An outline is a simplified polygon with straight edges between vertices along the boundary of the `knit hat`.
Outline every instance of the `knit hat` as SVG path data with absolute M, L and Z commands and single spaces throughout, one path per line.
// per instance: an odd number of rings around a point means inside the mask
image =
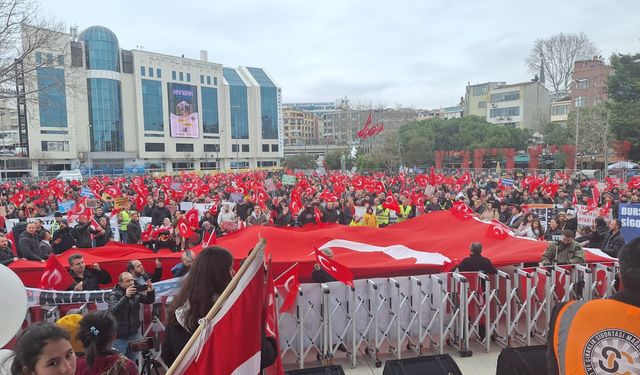
M 70 341 L 73 349 L 75 353 L 80 353 L 84 352 L 83 346 L 80 340 L 76 336 L 79 329 L 79 324 L 83 317 L 82 315 L 78 314 L 69 314 L 55 321 L 55 325 L 63 329 L 70 335 L 71 339 Z

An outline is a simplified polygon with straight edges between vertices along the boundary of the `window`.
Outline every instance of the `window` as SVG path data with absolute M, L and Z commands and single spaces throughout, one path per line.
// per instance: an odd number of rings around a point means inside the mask
M 278 139 L 278 95 L 277 88 L 262 69 L 256 68 L 247 68 L 251 74 L 260 86 L 261 114 L 262 136 L 263 139 Z
M 165 150 L 165 144 L 163 143 L 145 143 L 145 151 L 148 152 L 164 152 Z
M 217 162 L 200 162 L 200 169 L 203 170 L 217 170 Z
M 144 131 L 164 131 L 164 123 L 161 81 L 142 79 L 142 86 L 143 111 Z
M 194 163 L 192 162 L 172 162 L 172 166 L 174 171 L 187 170 L 193 170 L 194 168 Z
M 273 144 L 271 147 L 271 151 L 274 152 L 278 152 L 279 150 L 279 145 L 277 144 Z
M 154 69 L 151 67 L 148 68 L 148 73 L 149 77 L 153 77 L 154 75 Z
M 179 80 L 182 81 L 184 80 L 184 74 L 183 72 L 179 72 Z
M 60 66 L 64 66 L 64 57 L 63 55 L 59 55 L 57 58 L 58 64 Z
M 146 137 L 150 137 L 163 138 L 164 136 L 164 134 L 157 134 L 149 133 L 145 133 L 144 136 Z
M 475 96 L 481 96 L 486 94 L 487 90 L 487 85 L 482 85 L 484 86 L 474 86 L 472 89 L 472 95 Z
M 277 162 L 273 161 L 258 161 L 257 164 L 258 167 L 273 167 L 277 166 Z
M 145 76 L 146 75 L 145 72 L 145 67 L 143 66 L 140 67 L 140 72 L 141 76 Z
M 217 85 L 217 77 L 213 77 L 213 81 L 214 83 L 212 84 Z
M 131 51 L 122 50 L 122 72 L 132 74 L 134 71 L 133 56 Z M 72 56 L 72 63 L 73 65 L 73 60 L 74 58 L 72 54 Z M 79 47 L 81 51 L 81 46 L 79 46 Z M 81 66 L 83 65 L 78 65 Z
M 238 161 L 232 160 L 230 163 L 231 170 L 232 169 L 248 169 L 249 167 L 249 162 L 247 161 Z
M 191 82 L 191 75 L 190 73 L 186 73 L 186 78 L 187 82 Z
M 162 69 L 158 68 L 156 70 L 156 77 L 158 78 L 162 78 L 161 74 L 161 70 Z
M 262 151 L 265 152 L 269 152 L 269 145 L 267 144 L 263 144 L 262 147 Z
M 568 106 L 564 105 L 560 106 L 553 106 L 552 109 L 552 115 L 556 116 L 565 115 L 568 113 Z
M 219 133 L 218 103 L 217 88 L 201 87 L 202 99 L 202 111 L 203 133 Z
M 575 107 L 586 107 L 588 104 L 588 102 L 586 97 L 583 97 L 579 96 L 581 97 L 577 97 L 574 99 Z
M 42 56 L 41 52 L 35 52 L 35 58 L 36 64 L 42 64 Z
M 512 92 L 499 93 L 490 95 L 490 102 L 492 103 L 496 103 L 510 101 L 519 100 L 520 96 L 520 92 L 518 91 L 510 91 Z
M 239 152 L 239 145 L 237 144 L 232 144 L 232 152 L 237 152 L 235 153 Z
M 204 84 L 204 75 L 200 75 L 200 83 L 203 84 Z
M 580 79 L 582 80 L 577 80 L 577 89 L 581 90 L 585 90 L 589 88 L 589 80 L 587 79 Z
M 207 84 L 211 84 L 211 77 L 209 76 L 205 77 L 207 78 Z
M 48 53 L 47 56 L 47 64 L 52 65 L 54 60 L 53 55 L 54 54 Z
M 41 141 L 41 145 L 42 151 L 69 151 L 69 142 L 67 141 Z
M 492 118 L 508 116 L 519 116 L 520 112 L 520 107 L 510 107 L 506 108 L 490 109 L 490 117 Z
M 95 152 L 117 152 L 124 151 L 124 125 L 122 119 L 121 83 L 117 80 L 102 78 L 87 78 L 87 88 L 89 103 L 89 124 L 91 124 L 91 149 Z
M 218 144 L 204 144 L 204 152 L 220 152 L 220 145 Z
M 243 144 L 241 150 L 242 152 L 246 152 L 246 153 L 250 152 L 250 146 L 247 144 Z
M 40 127 L 67 127 L 67 114 L 66 101 L 65 78 L 63 69 L 46 67 L 37 67 L 38 100 Z
M 484 101 L 480 101 L 482 102 L 478 102 L 478 108 L 482 109 L 486 108 L 486 102 Z
M 193 152 L 194 150 L 194 145 L 192 144 L 177 143 L 176 146 L 176 152 Z
M 223 73 L 225 78 L 229 84 L 230 112 L 231 114 L 231 133 L 232 139 L 248 139 L 249 137 L 248 107 L 247 88 L 244 82 L 235 69 L 229 68 L 223 68 Z
M 176 80 L 176 71 L 172 71 L 172 80 Z
M 69 131 L 65 130 L 40 130 L 40 134 L 50 134 L 67 135 Z

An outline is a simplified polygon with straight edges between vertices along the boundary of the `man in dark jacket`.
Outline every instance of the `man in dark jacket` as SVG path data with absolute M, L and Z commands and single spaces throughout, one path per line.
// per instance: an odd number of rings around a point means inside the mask
M 6 237 L 2 236 L 0 239 L 0 264 L 7 266 L 11 263 L 20 259 L 14 255 L 10 247 L 9 242 Z
M 74 280 L 73 284 L 66 289 L 69 290 L 83 291 L 94 290 L 100 290 L 99 284 L 110 284 L 112 281 L 110 274 L 102 269 L 98 263 L 94 263 L 91 268 L 86 268 L 85 262 L 83 256 L 79 254 L 73 254 L 67 259 L 70 266 L 69 273 Z
M 137 212 L 131 212 L 130 217 L 130 221 L 127 225 L 127 243 L 132 244 L 140 244 L 141 242 L 142 231 L 140 226 L 139 217 Z M 162 223 L 162 220 L 159 222 Z
M 609 224 L 609 231 L 602 242 L 602 250 L 607 254 L 612 257 L 617 258 L 619 250 L 625 245 L 625 241 L 620 231 L 621 225 L 619 219 L 612 219 Z
M 164 201 L 159 200 L 156 206 L 152 212 L 152 219 L 151 223 L 154 227 L 161 226 L 165 218 L 171 219 L 171 213 L 168 208 L 164 205 Z
M 24 232 L 20 236 L 18 243 L 23 257 L 29 260 L 45 262 L 48 258 L 48 254 L 42 254 L 40 247 L 40 241 L 37 237 L 36 232 L 36 227 L 35 223 L 28 223 Z
M 89 220 L 85 217 L 80 217 L 78 220 L 78 224 L 73 228 L 72 232 L 76 241 L 75 246 L 78 248 L 93 248 L 93 243 L 91 235 L 95 233 L 90 227 Z
M 473 242 L 470 247 L 470 256 L 463 259 L 457 267 L 458 271 L 463 272 L 473 272 L 482 271 L 487 274 L 496 274 L 497 271 L 491 260 L 481 255 L 482 249 L 482 244 L 478 242 Z
M 143 209 L 141 213 L 143 217 L 152 217 L 154 209 L 156 208 L 155 201 L 154 203 L 153 197 L 149 196 L 148 198 L 147 196 L 147 202 Z
M 323 212 L 322 218 L 322 222 L 329 223 L 337 223 L 339 218 L 339 214 L 338 212 L 334 207 L 334 203 L 332 202 L 326 202 L 326 206 Z
M 53 233 L 52 242 L 52 247 L 55 254 L 59 254 L 75 246 L 75 238 L 70 229 L 67 220 L 63 220 L 59 222 L 59 229 Z
M 291 213 L 289 212 L 289 208 L 286 206 L 284 206 L 281 212 L 277 217 L 275 221 L 275 226 L 282 227 L 284 227 L 292 225 L 293 221 Z
M 132 274 L 128 272 L 122 272 L 119 277 L 119 282 L 114 287 L 109 296 L 109 311 L 116 319 L 118 323 L 116 338 L 112 345 L 122 354 L 133 360 L 135 357 L 135 353 L 129 351 L 128 342 L 137 340 L 143 338 L 138 331 L 141 325 L 140 316 L 140 304 L 152 304 L 155 300 L 155 293 L 152 282 L 147 279 L 146 286 L 146 290 L 139 292 L 136 287 L 134 278 Z
M 127 263 L 127 272 L 131 273 L 137 285 L 144 285 L 149 279 L 152 282 L 157 282 L 161 280 L 163 270 L 162 268 L 162 264 L 158 258 L 156 258 L 155 263 L 155 269 L 153 274 L 147 273 L 141 261 L 137 260 L 132 260 Z
M 20 248 L 19 241 L 20 238 L 22 233 L 25 232 L 27 224 L 27 220 L 24 216 L 24 213 L 19 219 L 19 221 L 12 229 L 14 241 L 14 245 L 19 256 L 20 257 L 24 257 Z M 18 211 L 21 212 L 23 211 Z

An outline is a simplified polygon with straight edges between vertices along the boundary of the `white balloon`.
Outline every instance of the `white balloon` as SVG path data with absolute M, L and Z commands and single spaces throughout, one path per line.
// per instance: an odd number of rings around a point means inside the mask
M 0 265 L 0 316 L 2 320 L 2 324 L 0 324 L 0 347 L 4 346 L 12 339 L 22 326 L 27 310 L 27 293 L 24 285 L 18 276 L 10 269 L 3 265 Z
M 6 349 L 0 349 L 0 374 L 8 374 L 10 373 L 11 365 L 13 361 L 12 359 L 8 360 L 7 359 L 11 357 L 13 355 L 13 351 Z

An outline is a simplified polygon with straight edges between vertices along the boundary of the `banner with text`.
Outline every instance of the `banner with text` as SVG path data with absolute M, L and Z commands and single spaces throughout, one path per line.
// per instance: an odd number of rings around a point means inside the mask
M 640 236 L 640 204 L 629 204 L 631 203 L 623 204 L 622 203 L 619 205 L 619 209 L 618 218 L 620 219 L 622 227 L 621 231 L 626 243 Z

